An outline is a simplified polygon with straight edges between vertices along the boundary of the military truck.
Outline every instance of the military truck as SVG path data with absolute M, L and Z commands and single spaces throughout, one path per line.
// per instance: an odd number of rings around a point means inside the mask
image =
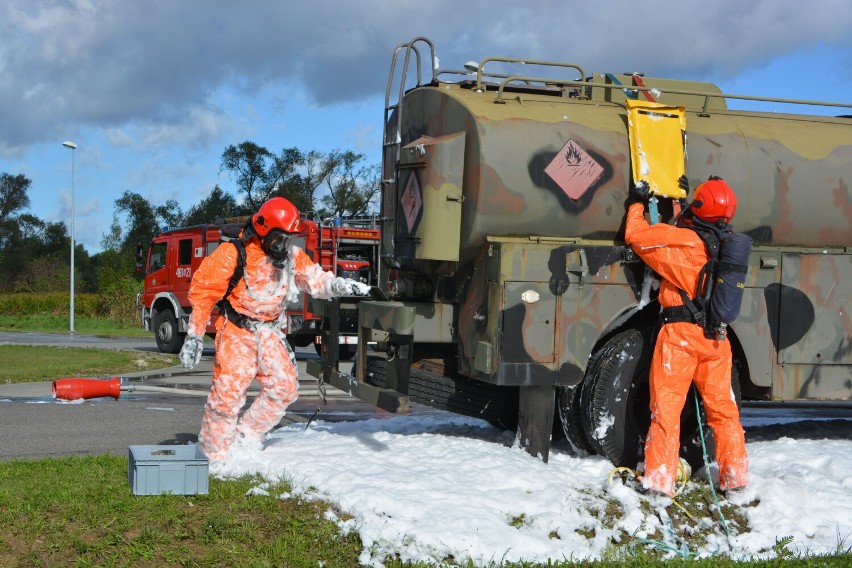
M 433 43 L 421 36 L 396 47 L 387 86 L 384 125 L 380 291 L 358 305 L 361 346 L 374 339 L 385 351 L 358 350 L 354 377 L 341 373 L 333 356 L 309 365 L 310 374 L 390 411 L 404 412 L 412 402 L 439 407 L 517 429 L 517 443 L 546 462 L 552 438 L 563 432 L 577 451 L 603 454 L 617 465 L 634 466 L 641 460 L 649 419 L 648 372 L 661 309 L 655 297 L 658 281 L 623 243 L 625 204 L 632 183 L 626 101 L 645 96 L 686 109 L 687 174 L 692 189 L 712 174 L 723 176 L 739 196 L 734 228 L 754 238 L 741 315 L 727 333 L 733 352 L 733 390 L 741 399 L 772 401 L 848 401 L 852 395 L 852 123 L 848 104 L 728 95 L 712 84 L 615 73 L 589 73 L 578 64 L 490 56 L 456 70 L 439 69 Z M 695 463 L 700 408 L 689 399 L 685 407 L 682 431 L 683 453 Z M 729 109 L 738 101 L 761 101 L 771 112 Z M 671 220 L 673 206 L 665 198 L 660 205 L 664 221 Z M 332 301 L 323 315 L 333 324 L 335 306 Z M 821 116 L 826 109 L 848 116 Z

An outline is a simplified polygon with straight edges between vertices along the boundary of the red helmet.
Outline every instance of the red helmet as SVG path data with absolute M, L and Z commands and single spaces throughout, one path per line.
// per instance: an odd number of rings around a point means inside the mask
M 702 220 L 713 223 L 720 222 L 726 224 L 730 222 L 736 211 L 737 201 L 735 193 L 725 181 L 719 178 L 711 179 L 701 183 L 697 187 L 690 207 L 694 216 Z
M 252 218 L 252 224 L 256 233 L 261 237 L 265 237 L 271 230 L 278 229 L 286 233 L 296 233 L 299 231 L 300 219 L 300 213 L 296 207 L 288 200 L 282 197 L 273 197 L 262 205 L 257 212 Z

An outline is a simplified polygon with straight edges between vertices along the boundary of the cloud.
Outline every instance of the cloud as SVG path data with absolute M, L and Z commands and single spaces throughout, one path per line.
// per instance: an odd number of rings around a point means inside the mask
M 269 88 L 298 83 L 317 104 L 330 104 L 383 95 L 393 46 L 420 34 L 434 39 L 442 65 L 457 68 L 468 59 L 496 55 L 579 62 L 588 71 L 641 70 L 649 74 L 676 75 L 694 79 L 726 77 L 766 65 L 774 57 L 825 43 L 852 54 L 852 3 L 845 0 L 812 0 L 806 5 L 788 0 L 718 0 L 712 3 L 669 0 L 627 1 L 488 0 L 411 2 L 312 0 L 234 3 L 226 0 L 115 2 L 111 0 L 5 0 L 5 16 L 0 23 L 0 153 L 9 155 L 37 141 L 53 140 L 71 128 L 83 126 L 107 129 L 111 140 L 120 145 L 202 144 L 229 126 L 225 108 L 212 103 L 214 94 L 228 88 L 254 94 Z

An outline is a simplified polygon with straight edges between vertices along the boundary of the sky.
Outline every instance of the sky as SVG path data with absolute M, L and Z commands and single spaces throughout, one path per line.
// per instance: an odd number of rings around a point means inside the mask
M 811 0 L 805 4 L 791 0 L 647 0 L 640 4 L 627 0 L 466 0 L 397 1 L 377 0 L 290 0 L 286 2 L 206 0 L 4 0 L 0 20 L 0 172 L 25 175 L 32 181 L 29 212 L 46 221 L 71 223 L 72 160 L 75 237 L 90 252 L 97 252 L 115 213 L 114 201 L 125 191 L 135 192 L 157 204 L 175 198 L 185 210 L 209 195 L 216 184 L 236 195 L 234 180 L 220 170 L 221 153 L 230 145 L 249 140 L 276 152 L 287 147 L 324 151 L 341 149 L 364 153 L 368 163 L 379 163 L 385 91 L 394 47 L 417 36 L 432 39 L 441 68 L 458 70 L 467 61 L 497 56 L 573 62 L 592 72 L 644 71 L 646 75 L 712 81 L 726 93 L 849 103 L 852 90 L 852 4 L 846 0 Z M 65 140 L 78 144 L 74 152 L 61 145 Z
M 690 526 L 677 525 L 679 531 L 694 529 L 707 535 L 706 545 L 686 547 L 665 526 L 674 505 L 668 498 L 646 498 L 617 480 L 607 483 L 612 466 L 604 457 L 574 457 L 564 441 L 554 446 L 547 465 L 515 445 L 512 435 L 481 421 L 419 406 L 408 417 L 380 413 L 366 420 L 325 412 L 307 427 L 297 422 L 270 433 L 263 449 L 236 446 L 213 475 L 226 479 L 256 473 L 263 478 L 247 493 L 325 501 L 332 505 L 325 514 L 344 531 L 356 531 L 364 545 L 359 560 L 363 566 L 382 566 L 385 557 L 436 564 L 450 557 L 461 565 L 469 558 L 474 566 L 495 566 L 503 562 L 600 559 L 610 552 L 610 541 L 633 542 L 644 538 L 689 554 L 705 557 L 724 555 L 737 560 L 772 558 L 779 553 L 773 549 L 780 540 L 791 537 L 785 551 L 798 555 L 819 555 L 852 550 L 852 409 L 833 417 L 796 416 L 789 410 L 742 410 L 750 464 L 750 484 L 744 493 L 729 500 L 747 517 L 748 530 L 727 519 L 729 538 L 713 510 L 698 514 Z M 686 485 L 685 494 L 706 487 L 706 469 L 700 469 Z M 289 481 L 293 490 L 282 494 L 270 493 L 278 480 Z M 617 502 L 622 514 L 601 515 L 608 501 Z M 710 475 L 719 480 L 714 463 Z

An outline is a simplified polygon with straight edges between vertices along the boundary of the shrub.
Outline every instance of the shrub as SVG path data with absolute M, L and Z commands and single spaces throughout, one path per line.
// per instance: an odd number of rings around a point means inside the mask
M 70 296 L 68 292 L 53 292 L 49 293 L 26 293 L 0 294 L 0 312 L 12 316 L 24 316 L 41 315 L 60 316 L 68 314 L 70 306 Z M 98 294 L 75 294 L 75 315 L 90 317 L 105 317 L 99 313 L 100 298 Z
M 136 306 L 136 294 L 142 291 L 142 284 L 131 277 L 123 277 L 112 282 L 106 290 L 99 294 L 98 310 L 99 316 L 113 320 L 123 327 L 137 327 L 139 323 L 139 313 Z

